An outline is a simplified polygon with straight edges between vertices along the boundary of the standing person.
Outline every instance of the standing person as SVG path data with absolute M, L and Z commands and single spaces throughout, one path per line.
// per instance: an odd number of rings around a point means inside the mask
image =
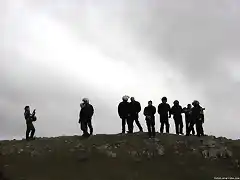
M 81 125 L 81 130 L 83 131 L 83 135 L 84 137 L 88 137 L 88 136 L 93 134 L 92 117 L 94 113 L 94 109 L 92 105 L 89 103 L 89 99 L 87 98 L 83 98 L 83 103 L 80 104 L 81 109 L 80 112 L 79 118 L 79 122 Z M 88 132 L 88 127 L 90 131 L 90 133 L 88 133 Z
M 146 116 L 145 120 L 146 118 L 146 123 L 147 125 L 149 138 L 155 137 L 155 118 L 156 108 L 152 105 L 152 101 L 148 101 L 148 106 L 144 108 L 144 115 Z
M 183 136 L 183 123 L 182 116 L 183 110 L 181 106 L 179 105 L 179 101 L 177 100 L 175 100 L 173 104 L 175 105 L 171 108 L 171 113 L 173 116 L 173 117 L 175 124 L 176 134 L 179 134 L 177 135 L 182 134 Z
M 192 124 L 191 117 L 191 113 L 192 105 L 190 104 L 188 104 L 187 107 L 183 108 L 183 110 L 185 114 L 185 118 L 186 134 L 187 136 L 190 135 L 191 131 L 193 135 L 195 135 L 194 124 L 193 122 Z
M 143 129 L 139 121 L 139 113 L 141 110 L 141 106 L 139 102 L 134 99 L 136 98 L 132 97 L 129 99 L 131 99 L 130 106 L 130 117 L 132 122 L 134 122 L 135 120 L 135 122 L 138 127 L 140 132 L 143 132 Z
M 196 124 L 197 136 L 204 136 L 203 126 L 202 126 L 204 122 L 204 115 L 203 110 L 204 112 L 205 108 L 202 108 L 200 105 L 199 101 L 195 100 L 194 100 L 192 104 L 193 105 L 191 117 L 192 119 Z
M 169 118 L 171 117 L 170 110 L 171 109 L 170 106 L 167 102 L 167 98 L 165 97 L 162 98 L 162 104 L 161 102 L 158 106 L 158 113 L 160 116 L 160 124 L 161 122 L 160 132 L 163 133 L 164 128 L 164 124 L 166 128 L 166 133 L 169 133 L 170 124 L 169 123 Z
M 34 128 L 33 122 L 37 120 L 36 116 L 35 115 L 35 110 L 36 112 L 35 108 L 31 115 L 30 111 L 30 107 L 29 106 L 25 106 L 24 111 L 25 109 L 24 115 L 26 122 L 27 127 L 26 134 L 26 140 L 33 140 L 34 138 L 35 130 L 35 126 Z M 30 138 L 29 136 L 30 133 Z
M 122 97 L 122 102 L 119 103 L 118 108 L 118 114 L 119 116 L 122 120 L 122 133 L 125 133 L 125 128 L 127 122 L 128 128 L 128 133 L 133 133 L 133 123 L 130 117 L 130 103 L 128 102 L 129 96 L 126 96 L 126 95 Z

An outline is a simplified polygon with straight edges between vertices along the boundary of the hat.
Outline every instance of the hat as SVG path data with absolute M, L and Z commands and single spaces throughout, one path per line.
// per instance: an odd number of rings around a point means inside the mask
M 129 98 L 130 97 L 126 95 L 122 97 L 122 100 L 126 100 L 126 102 Z

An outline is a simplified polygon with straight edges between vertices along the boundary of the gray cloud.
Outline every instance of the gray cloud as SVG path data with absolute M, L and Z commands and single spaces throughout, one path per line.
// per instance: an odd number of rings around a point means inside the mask
M 3 88 L 0 89 L 1 105 L 1 129 L 0 137 L 23 136 L 24 126 L 22 118 L 22 108 L 29 103 L 36 107 L 40 121 L 38 123 L 38 134 L 43 136 L 78 133 L 77 120 L 79 102 L 81 98 L 86 95 L 90 96 L 92 101 L 96 108 L 96 125 L 97 133 L 117 133 L 120 129 L 120 122 L 117 116 L 116 107 L 122 93 L 135 93 L 144 107 L 147 99 L 152 98 L 158 104 L 161 96 L 166 95 L 172 100 L 178 98 L 184 105 L 196 98 L 200 100 L 207 109 L 206 113 L 207 121 L 205 126 L 207 133 L 237 138 L 239 133 L 238 125 L 239 93 L 240 88 L 238 76 L 232 77 L 233 72 L 238 74 L 240 37 L 238 35 L 240 28 L 239 23 L 240 17 L 238 0 L 232 1 L 220 0 L 208 1 L 194 1 L 186 0 L 180 2 L 176 0 L 128 1 L 124 0 L 114 1 L 106 0 L 100 1 L 53 1 L 25 1 L 12 2 L 2 1 L 5 11 L 1 11 L 1 19 L 5 24 L 0 31 L 4 39 L 3 44 L 0 43 L 2 57 L 0 71 L 0 82 Z M 107 88 L 100 87 L 104 80 L 93 81 L 101 76 L 94 76 L 92 81 L 87 81 L 83 74 L 77 76 L 77 70 L 64 71 L 60 61 L 51 59 L 58 53 L 58 58 L 65 57 L 60 48 L 68 47 L 61 41 L 62 46 L 52 51 L 56 54 L 50 54 L 48 49 L 43 47 L 54 47 L 55 43 L 38 45 L 41 39 L 46 37 L 46 33 L 36 38 L 37 27 L 45 33 L 51 30 L 47 21 L 59 24 L 58 28 L 64 27 L 75 40 L 76 44 L 80 42 L 86 42 L 99 50 L 103 56 L 110 58 L 115 63 L 123 62 L 127 67 L 123 66 L 135 82 L 123 84 L 118 86 L 110 79 L 112 75 L 105 76 Z M 65 68 L 71 68 L 77 61 L 69 59 L 65 63 Z M 79 61 L 79 73 L 85 65 L 83 60 Z M 98 67 L 104 72 L 115 73 L 104 67 Z M 126 77 L 118 79 L 120 84 L 129 79 Z M 37 17 L 43 17 L 42 22 L 36 23 Z M 47 58 L 56 64 L 47 65 Z M 29 22 L 34 22 L 36 25 L 28 27 Z M 83 57 L 81 52 L 75 56 Z M 95 73 L 87 66 L 91 74 Z M 76 50 L 68 50 L 74 54 Z M 34 17 L 29 17 L 30 13 Z M 94 56 L 89 56 L 90 60 Z M 74 58 L 74 55 L 68 56 Z

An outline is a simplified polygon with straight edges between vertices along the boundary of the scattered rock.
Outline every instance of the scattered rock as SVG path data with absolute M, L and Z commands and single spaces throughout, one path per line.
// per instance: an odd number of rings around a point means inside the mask
M 106 151 L 108 157 L 116 158 L 117 156 L 117 154 L 111 151 Z
M 36 150 L 32 150 L 34 151 L 30 152 L 31 157 L 35 157 L 41 154 L 37 151 Z
M 18 154 L 20 154 L 25 150 L 22 149 L 21 148 L 18 152 Z
M 162 155 L 166 154 L 164 152 L 165 150 L 163 146 L 162 145 L 158 145 L 157 148 L 158 155 L 162 156 Z
M 138 153 L 137 151 L 131 151 L 127 152 L 132 156 L 135 157 L 139 154 Z
M 202 151 L 202 154 L 204 158 L 210 158 L 214 159 L 221 158 L 231 158 L 233 154 L 232 153 L 231 151 L 226 148 L 228 147 L 223 147 L 221 148 L 214 148 L 206 149 Z

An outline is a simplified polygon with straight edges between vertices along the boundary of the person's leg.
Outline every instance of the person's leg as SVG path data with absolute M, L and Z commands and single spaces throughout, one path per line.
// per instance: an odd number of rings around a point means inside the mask
M 26 135 L 26 140 L 29 139 L 29 135 L 31 130 L 29 124 L 27 124 Z
M 139 118 L 137 116 L 135 119 L 135 122 L 139 129 L 139 131 L 143 132 L 143 129 L 139 121 Z
M 179 126 L 180 130 L 180 134 L 183 134 L 183 122 L 182 117 L 179 117 L 179 124 L 180 128 Z
M 161 122 L 160 129 L 160 133 L 163 133 L 164 127 L 164 122 L 161 121 L 160 124 Z
M 148 132 L 149 139 L 152 135 L 151 128 L 151 124 L 150 120 L 146 120 L 146 121 Z
M 127 119 L 128 129 L 128 133 L 133 133 L 133 121 L 131 117 L 128 117 Z
M 197 136 L 200 137 L 201 133 L 199 120 L 198 122 L 197 120 L 196 125 Z
M 82 120 L 81 123 L 81 128 L 83 132 L 83 137 L 87 137 L 89 134 L 87 130 L 87 121 L 86 120 Z
M 196 133 L 196 129 L 195 131 L 196 126 L 195 128 L 196 124 L 197 123 L 193 123 L 192 128 L 192 135 L 195 135 Z
M 185 130 L 186 136 L 188 134 L 190 126 L 188 118 L 189 117 L 185 117 Z
M 169 133 L 170 124 L 169 123 L 169 119 L 167 118 L 165 123 L 166 127 L 166 133 Z
M 164 129 L 164 123 L 165 125 L 164 119 L 162 115 L 160 115 L 160 125 L 161 123 L 160 128 L 160 133 L 163 133 Z
M 152 137 L 155 137 L 156 134 L 155 129 L 155 120 L 152 120 L 151 125 L 152 133 Z
M 91 134 L 92 136 L 93 132 L 92 120 L 90 120 L 92 119 L 88 120 L 87 124 L 89 128 L 90 132 L 90 136 Z
M 200 126 L 200 135 L 203 136 L 204 136 L 203 123 L 201 121 Z
M 124 118 L 122 118 L 122 133 L 125 133 L 126 119 Z
M 176 118 L 174 119 L 175 125 L 175 130 L 177 135 L 179 135 L 179 124 Z
M 34 137 L 35 132 L 35 128 L 32 123 L 31 132 L 30 138 L 33 139 Z

